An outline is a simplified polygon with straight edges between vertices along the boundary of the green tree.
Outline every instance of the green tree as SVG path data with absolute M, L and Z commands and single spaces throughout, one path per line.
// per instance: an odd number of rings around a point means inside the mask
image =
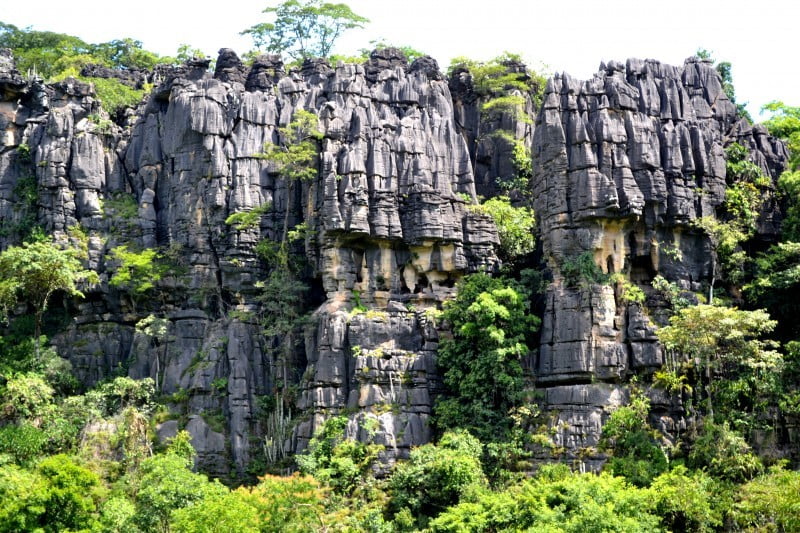
M 688 458 L 688 465 L 693 468 L 700 469 L 717 478 L 734 482 L 741 482 L 751 478 L 762 471 L 763 466 L 758 456 L 753 453 L 752 449 L 743 437 L 736 431 L 731 429 L 727 421 L 721 424 L 716 424 L 711 419 L 706 418 L 699 435 L 692 445 Z
M 651 487 L 655 502 L 657 514 L 662 517 L 663 524 L 671 531 L 696 532 L 710 532 L 722 525 L 722 518 L 720 510 L 714 501 L 720 496 L 719 484 L 702 471 L 690 472 L 685 466 L 679 465 L 670 471 L 662 474 L 654 480 Z
M 101 504 L 100 515 L 97 530 L 102 532 L 129 533 L 140 533 L 141 529 L 136 526 L 135 521 L 136 508 L 134 503 L 123 495 L 111 497 Z
M 782 356 L 774 350 L 775 343 L 760 338 L 774 329 L 776 324 L 764 310 L 748 311 L 709 305 L 697 305 L 682 309 L 669 319 L 669 325 L 658 330 L 657 336 L 674 360 L 681 363 L 683 369 L 691 371 L 699 379 L 704 381 L 708 411 L 714 417 L 713 401 L 716 394 L 722 392 L 734 382 L 745 380 L 741 387 L 736 387 L 745 397 L 734 400 L 729 397 L 723 397 L 723 416 L 733 416 L 735 411 L 746 410 L 751 413 L 764 406 L 759 403 L 767 394 L 772 379 L 782 364 Z M 715 379 L 719 376 L 727 379 Z
M 800 170 L 786 171 L 781 174 L 778 181 L 778 187 L 782 195 L 785 202 L 785 217 L 781 225 L 782 235 L 782 239 L 787 241 L 800 242 Z
M 772 246 L 765 252 L 758 255 L 753 262 L 755 268 L 753 279 L 743 287 L 744 293 L 750 303 L 757 306 L 764 306 L 779 321 L 779 327 L 788 330 L 783 333 L 790 337 L 800 335 L 800 325 L 795 319 L 800 311 L 800 242 L 784 242 Z
M 119 263 L 109 282 L 111 286 L 127 290 L 134 310 L 136 312 L 136 304 L 144 299 L 151 290 L 155 289 L 156 285 L 169 270 L 168 266 L 161 261 L 161 256 L 156 249 L 149 248 L 138 252 L 130 250 L 126 244 L 112 249 L 111 254 L 112 258 Z
M 58 64 L 60 59 L 66 56 L 88 55 L 91 50 L 91 45 L 76 37 L 47 31 L 35 31 L 29 28 L 21 29 L 11 24 L 0 22 L 0 48 L 10 48 L 15 58 L 18 70 L 23 73 L 32 72 L 46 79 L 57 73 Z
M 0 22 L 0 47 L 10 48 L 16 60 L 18 69 L 22 72 L 34 72 L 45 79 L 62 76 L 66 73 L 76 75 L 82 66 L 91 63 L 118 68 L 141 68 L 150 69 L 162 59 L 156 54 L 143 49 L 140 41 L 128 37 L 98 44 L 90 44 L 75 36 L 47 31 L 39 31 L 29 28 L 21 29 L 11 24 Z
M 648 418 L 650 407 L 649 399 L 635 387 L 631 391 L 631 400 L 629 405 L 619 407 L 613 411 L 602 430 L 601 447 L 612 450 L 613 454 L 605 468 L 615 475 L 623 476 L 631 483 L 639 487 L 649 486 L 655 477 L 667 470 L 668 466 L 667 456 L 659 444 L 659 434 L 649 425 Z
M 755 234 L 759 215 L 764 199 L 763 190 L 772 186 L 771 179 L 765 175 L 761 168 L 751 161 L 749 150 L 738 143 L 733 143 L 726 148 L 726 180 L 728 185 L 720 217 L 710 216 L 701 217 L 694 221 L 694 226 L 707 234 L 711 248 L 711 276 L 708 301 L 713 304 L 714 290 L 717 279 L 721 277 L 730 283 L 741 283 L 743 276 L 743 267 L 747 257 L 740 246 Z
M 266 144 L 264 153 L 258 156 L 273 163 L 277 166 L 279 174 L 286 180 L 287 190 L 287 201 L 281 242 L 281 246 L 285 249 L 289 235 L 289 217 L 291 209 L 290 201 L 295 182 L 312 180 L 319 174 L 318 166 L 319 142 L 324 138 L 318 127 L 318 118 L 314 113 L 300 109 L 295 112 L 291 122 L 286 126 L 279 128 L 281 142 L 277 144 Z
M 4 400 L 2 404 L 2 418 L 8 418 L 14 420 L 42 418 L 53 402 L 54 389 L 44 380 L 43 375 L 33 372 L 10 375 L 2 389 L 2 396 Z
M 485 274 L 474 274 L 461 281 L 456 299 L 446 305 L 443 317 L 452 326 L 452 339 L 444 339 L 440 344 L 437 360 L 447 392 L 435 403 L 436 423 L 441 428 L 468 428 L 487 440 L 498 438 L 510 427 L 509 410 L 521 403 L 523 387 L 522 357 L 527 356 L 530 336 L 538 329 L 539 320 L 528 313 L 528 298 L 519 286 L 509 286 L 506 280 L 492 278 Z
M 244 35 L 250 35 L 253 39 L 257 49 L 274 53 L 287 53 L 293 60 L 300 60 L 312 57 L 328 57 L 337 39 L 348 29 L 362 28 L 369 20 L 355 13 L 344 3 L 337 4 L 324 2 L 320 0 L 287 0 L 274 7 L 268 7 L 263 12 L 275 17 L 274 21 L 256 24 L 240 33 Z
M 485 491 L 479 492 L 472 498 L 448 509 L 429 523 L 432 532 L 527 531 L 590 533 L 613 532 L 646 532 L 659 531 L 659 520 L 654 511 L 653 499 L 649 490 L 636 488 L 627 484 L 624 479 L 603 474 L 572 474 L 565 465 L 546 465 L 541 467 L 537 476 L 500 493 Z
M 492 198 L 477 206 L 467 206 L 471 210 L 485 213 L 491 216 L 497 227 L 500 240 L 500 257 L 505 261 L 511 261 L 533 252 L 535 244 L 534 230 L 535 224 L 535 218 L 532 208 L 512 206 L 508 197 L 501 196 Z
M 130 38 L 122 38 L 99 44 L 91 45 L 90 50 L 93 55 L 101 57 L 113 67 L 129 69 L 135 68 L 140 69 L 151 69 L 158 63 L 160 59 L 158 55 L 154 53 L 143 49 L 141 41 Z
M 296 456 L 296 461 L 302 473 L 311 475 L 316 479 L 326 484 L 339 494 L 350 495 L 371 475 L 371 467 L 377 458 L 377 454 L 382 450 L 382 446 L 365 444 L 351 439 L 346 439 L 344 434 L 348 419 L 344 416 L 338 416 L 327 420 L 317 434 L 311 439 L 306 453 Z
M 789 106 L 779 101 L 774 101 L 765 105 L 762 109 L 772 112 L 772 116 L 763 123 L 767 128 L 770 134 L 781 139 L 786 142 L 790 157 L 788 171 L 795 171 L 800 170 L 800 107 L 795 107 Z
M 255 284 L 261 291 L 260 300 L 263 307 L 265 334 L 273 339 L 276 352 L 283 366 L 284 373 L 288 372 L 286 367 L 299 340 L 306 308 L 304 296 L 309 287 L 299 279 L 304 264 L 290 253 L 290 243 L 304 235 L 305 224 L 300 224 L 292 231 L 289 226 L 294 186 L 299 181 L 309 181 L 318 175 L 318 161 L 319 145 L 322 135 L 318 129 L 318 119 L 312 112 L 297 110 L 289 124 L 279 129 L 281 143 L 266 145 L 262 158 L 272 162 L 286 182 L 286 201 L 282 232 L 279 244 L 269 240 L 262 240 L 256 247 L 256 252 L 267 264 L 270 270 L 266 279 Z M 236 213 L 227 219 L 232 223 L 245 225 L 254 224 L 260 217 L 262 209 L 256 209 L 240 216 Z M 285 375 L 282 382 L 289 383 Z
M 60 290 L 70 296 L 84 297 L 83 293 L 77 289 L 77 283 L 82 282 L 93 284 L 99 281 L 97 274 L 90 270 L 83 269 L 75 250 L 63 250 L 51 242 L 40 241 L 31 243 L 26 243 L 18 247 L 10 247 L 0 254 L 0 313 L 4 314 L 21 299 L 33 307 L 35 320 L 35 352 L 37 361 L 40 357 L 40 341 L 43 316 L 54 293 Z
M 201 500 L 192 505 L 176 510 L 171 516 L 171 530 L 180 533 L 258 533 L 262 531 L 262 519 L 257 508 L 251 502 L 252 497 L 244 489 L 230 492 L 212 495 Z
M 779 467 L 773 467 L 768 473 L 752 480 L 740 487 L 736 495 L 737 499 L 732 513 L 735 523 L 743 531 L 774 531 L 793 532 L 800 531 L 800 472 L 783 470 Z
M 459 57 L 453 58 L 447 70 L 449 77 L 460 71 L 467 71 L 471 74 L 473 91 L 481 97 L 497 98 L 507 96 L 510 91 L 515 90 L 531 93 L 535 108 L 540 104 L 546 84 L 546 79 L 541 75 L 535 72 L 519 72 L 508 69 L 510 64 L 523 64 L 521 55 L 509 52 L 504 53 L 488 61 L 478 61 L 465 57 Z
M 398 464 L 389 481 L 390 507 L 395 513 L 405 509 L 418 519 L 418 525 L 424 527 L 427 518 L 434 517 L 449 506 L 457 504 L 466 495 L 486 485 L 480 462 L 483 447 L 478 440 L 464 431 L 458 430 L 445 433 L 437 444 L 428 444 L 412 449 L 409 460 Z
M 88 531 L 94 524 L 99 502 L 104 494 L 98 476 L 66 455 L 56 455 L 42 460 L 33 470 L 27 470 L 11 465 L 0 466 L 0 531 L 40 531 L 50 533 L 65 531 Z
M 265 475 L 254 488 L 241 488 L 236 491 L 244 492 L 253 506 L 257 508 L 262 521 L 260 530 L 270 533 L 293 533 L 322 531 L 326 529 L 322 519 L 325 512 L 326 493 L 314 478 L 296 474 L 286 477 Z
M 136 521 L 145 531 L 160 531 L 166 533 L 170 531 L 170 517 L 174 511 L 201 501 L 205 498 L 223 495 L 228 490 L 217 481 L 210 482 L 206 476 L 191 472 L 192 461 L 178 453 L 169 449 L 168 452 L 143 460 L 138 473 L 140 477 L 135 485 Z
M 15 465 L 5 464 L 0 467 L 0 531 L 6 532 L 25 531 L 34 531 L 41 527 L 39 521 L 45 510 L 46 492 L 46 482 L 37 472 L 24 469 Z
M 778 183 L 786 208 L 785 217 L 782 224 L 782 234 L 783 240 L 800 241 L 800 107 L 791 107 L 779 101 L 774 101 L 761 108 L 774 114 L 763 123 L 771 134 L 781 139 L 786 143 L 789 153 L 789 163 L 787 168 L 780 177 Z
M 98 476 L 90 470 L 78 464 L 71 458 L 65 455 L 56 455 L 42 460 L 37 467 L 38 472 L 46 482 L 47 486 L 43 503 L 45 510 L 43 517 L 46 523 L 45 530 L 54 532 L 82 530 L 89 529 L 95 521 L 99 503 L 103 493 Z

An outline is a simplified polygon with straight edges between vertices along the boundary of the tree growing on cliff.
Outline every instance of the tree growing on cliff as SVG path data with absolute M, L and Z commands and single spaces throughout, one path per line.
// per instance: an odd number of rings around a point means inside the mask
M 242 35 L 251 35 L 258 50 L 274 53 L 285 53 L 294 60 L 301 60 L 311 57 L 328 57 L 337 39 L 348 29 L 362 28 L 369 20 L 355 13 L 345 4 L 324 3 L 320 0 L 288 0 L 275 7 L 268 7 L 263 12 L 275 16 L 274 22 L 259 23 L 241 32 Z
M 447 392 L 436 404 L 437 425 L 442 428 L 466 428 L 488 441 L 498 438 L 510 427 L 509 411 L 521 403 L 523 390 L 523 377 L 522 358 L 527 356 L 530 336 L 538 329 L 540 319 L 527 313 L 527 296 L 501 279 L 492 278 L 485 274 L 473 274 L 460 283 L 457 298 L 446 306 L 443 318 L 452 325 L 453 337 L 442 341 L 438 355 L 438 362 Z
M 770 394 L 774 379 L 779 373 L 783 362 L 780 354 L 774 350 L 775 342 L 761 339 L 775 328 L 776 323 L 764 310 L 748 311 L 709 305 L 697 305 L 682 309 L 669 319 L 669 325 L 658 330 L 657 335 L 667 351 L 675 355 L 685 370 L 693 373 L 704 385 L 707 412 L 714 417 L 714 404 L 718 401 L 721 414 L 739 417 L 746 425 L 748 413 L 755 413 L 766 408 L 764 402 Z
M 287 198 L 281 242 L 281 247 L 285 249 L 289 235 L 289 216 L 291 209 L 290 203 L 294 183 L 298 181 L 308 181 L 318 176 L 318 163 L 319 143 L 323 136 L 318 127 L 318 118 L 314 113 L 300 109 L 294 113 L 292 122 L 278 129 L 282 142 L 278 144 L 266 144 L 265 151 L 259 157 L 275 164 L 278 168 L 279 174 L 286 180 Z
M 9 309 L 21 300 L 31 305 L 34 309 L 35 327 L 35 351 L 37 361 L 40 355 L 40 341 L 43 316 L 54 293 L 61 290 L 70 296 L 83 297 L 83 293 L 77 289 L 77 282 L 84 281 L 91 284 L 98 282 L 98 275 L 93 271 L 83 269 L 75 250 L 63 250 L 52 242 L 40 241 L 9 248 L 0 254 L 0 314 L 5 315 Z

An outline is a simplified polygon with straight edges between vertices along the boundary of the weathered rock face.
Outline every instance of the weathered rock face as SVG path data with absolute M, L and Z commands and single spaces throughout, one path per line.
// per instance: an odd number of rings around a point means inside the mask
M 310 62 L 286 75 L 278 57 L 262 56 L 248 72 L 230 50 L 222 50 L 214 78 L 201 60 L 157 73 L 162 82 L 136 111 L 130 129 L 97 125 L 99 109 L 91 86 L 70 79 L 54 86 L 47 105 L 34 106 L 34 98 L 18 96 L 35 89 L 4 73 L 8 130 L 0 162 L 0 220 L 13 225 L 22 201 L 14 191 L 26 173 L 35 173 L 39 192 L 38 221 L 59 239 L 72 239 L 78 226 L 86 236 L 90 266 L 100 272 L 104 282 L 79 303 L 75 324 L 55 341 L 87 385 L 121 371 L 135 377 L 154 377 L 161 394 L 175 396 L 174 407 L 193 436 L 202 467 L 219 476 L 244 471 L 265 430 L 257 408 L 260 397 L 273 395 L 277 382 L 299 384 L 298 406 L 306 415 L 292 438 L 291 448 L 302 450 L 321 419 L 345 411 L 351 414 L 351 432 L 387 444 L 387 461 L 430 439 L 428 419 L 437 382 L 434 360 L 438 333 L 424 311 L 452 297 L 456 281 L 467 272 L 495 268 L 496 229 L 488 217 L 466 211 L 464 197 L 475 198 L 473 174 L 467 148 L 455 125 L 449 89 L 432 58 L 422 58 L 409 66 L 396 51 L 377 52 L 365 66 Z M 306 224 L 305 250 L 312 270 L 310 281 L 323 300 L 304 344 L 292 361 L 279 360 L 251 314 L 259 310 L 255 283 L 266 274 L 253 249 L 260 239 L 280 240 L 286 216 L 291 226 Z M 279 142 L 278 128 L 288 123 L 299 108 L 317 113 L 324 137 L 319 158 L 320 179 L 288 188 L 275 165 L 259 157 L 266 144 Z M 174 267 L 150 299 L 139 301 L 107 284 L 117 266 L 108 251 L 124 243 L 134 248 L 162 247 Z M 239 232 L 223 223 L 229 215 L 266 204 L 272 205 L 257 227 Z M 168 319 L 168 334 L 155 340 L 133 326 L 148 313 Z M 172 421 L 160 429 L 163 437 L 179 429 Z M 20 145 L 30 147 L 31 161 L 20 158 Z M 368 313 L 352 313 L 356 302 L 368 308 Z M 1 245 L 8 246 L 18 236 L 10 232 Z
M 467 144 L 474 171 L 476 192 L 480 196 L 489 198 L 502 194 L 508 194 L 512 183 L 519 174 L 514 155 L 514 141 L 521 142 L 526 149 L 531 146 L 534 127 L 533 119 L 538 112 L 530 92 L 523 92 L 518 89 L 507 90 L 503 96 L 512 96 L 520 98 L 523 103 L 515 112 L 504 110 L 486 111 L 483 106 L 493 98 L 501 95 L 483 94 L 474 86 L 472 74 L 464 68 L 457 68 L 450 75 L 449 84 L 452 96 L 456 123 Z M 506 62 L 505 67 L 508 73 L 517 73 L 519 81 L 528 81 L 525 65 L 513 62 Z
M 707 240 L 690 225 L 698 217 L 713 214 L 725 197 L 724 144 L 734 139 L 750 148 L 757 164 L 776 177 L 788 155 L 763 129 L 738 121 L 711 65 L 694 59 L 677 68 L 649 60 L 607 64 L 591 81 L 579 82 L 563 74 L 550 80 L 535 126 L 520 117 L 480 115 L 481 104 L 462 72 L 445 81 L 432 58 L 419 58 L 410 65 L 397 50 L 376 51 L 365 65 L 337 65 L 315 60 L 287 73 L 278 56 L 260 56 L 248 70 L 231 50 L 222 49 L 213 77 L 202 59 L 146 74 L 159 84 L 139 106 L 113 124 L 100 108 L 91 85 L 69 79 L 51 86 L 21 78 L 8 54 L 0 53 L 0 250 L 17 242 L 34 221 L 58 239 L 88 249 L 88 266 L 100 272 L 102 282 L 75 305 L 75 323 L 53 340 L 87 386 L 117 373 L 153 378 L 177 415 L 158 429 L 162 438 L 184 428 L 191 432 L 201 468 L 217 476 L 240 475 L 257 456 L 270 429 L 261 406 L 279 390 L 296 389 L 300 418 L 285 448 L 302 451 L 323 419 L 346 413 L 349 435 L 384 444 L 387 464 L 430 439 L 429 417 L 441 382 L 434 362 L 439 339 L 434 310 L 453 297 L 457 280 L 468 272 L 496 269 L 497 230 L 489 217 L 465 210 L 465 198 L 498 193 L 496 177 L 514 176 L 510 145 L 491 133 L 501 129 L 533 146 L 534 173 L 532 187 L 544 258 L 553 278 L 546 295 L 540 348 L 528 365 L 560 429 L 556 443 L 574 452 L 596 445 L 606 410 L 626 400 L 623 384 L 631 373 L 658 367 L 662 358 L 653 323 L 641 307 L 622 302 L 618 288 L 600 285 L 568 286 L 561 271 L 565 263 L 587 251 L 604 272 L 620 272 L 648 292 L 648 308 L 659 308 L 648 282 L 658 273 L 694 291 L 709 281 Z M 278 342 L 263 335 L 257 282 L 267 276 L 267 266 L 254 253 L 260 240 L 280 241 L 287 220 L 289 229 L 303 224 L 305 239 L 294 251 L 305 255 L 315 312 L 310 326 L 289 357 L 274 348 Z M 276 165 L 260 157 L 265 145 L 282 143 L 279 132 L 301 108 L 316 113 L 322 133 L 318 179 L 287 186 Z M 110 251 L 121 244 L 134 248 L 159 248 L 170 267 L 155 291 L 140 299 L 107 283 L 119 266 Z M 239 230 L 224 223 L 229 215 L 270 205 L 255 227 Z M 150 314 L 168 321 L 165 335 L 147 335 L 136 323 Z M 759 221 L 761 238 L 774 236 L 779 219 L 772 203 Z M 659 422 L 668 430 L 680 423 L 680 406 L 653 401 L 665 414 Z M 34 184 L 36 202 L 23 189 Z M 534 112 L 528 96 L 525 113 Z
M 743 120 L 737 122 L 735 106 L 725 97 L 720 80 L 710 63 L 693 58 L 678 68 L 650 60 L 628 60 L 626 65 L 614 62 L 604 65 L 591 81 L 577 81 L 564 74 L 550 79 L 536 124 L 533 146 L 533 195 L 545 260 L 554 277 L 547 291 L 539 353 L 530 363 L 539 385 L 547 387 L 546 401 L 561 427 L 557 444 L 575 450 L 597 446 L 604 410 L 610 403 L 598 398 L 619 387 L 630 374 L 661 366 L 663 354 L 654 334 L 656 328 L 640 305 L 623 302 L 619 288 L 588 283 L 571 288 L 562 274 L 565 264 L 587 253 L 604 273 L 622 273 L 650 296 L 646 306 L 657 310 L 660 301 L 649 284 L 658 273 L 686 290 L 699 291 L 711 280 L 711 255 L 707 239 L 691 223 L 699 217 L 712 216 L 725 199 L 726 173 L 724 147 L 735 140 L 750 149 L 754 161 L 775 180 L 787 159 L 783 144 L 767 136 L 762 127 L 751 127 Z M 775 238 L 778 213 L 773 201 L 767 203 L 759 223 L 760 238 Z

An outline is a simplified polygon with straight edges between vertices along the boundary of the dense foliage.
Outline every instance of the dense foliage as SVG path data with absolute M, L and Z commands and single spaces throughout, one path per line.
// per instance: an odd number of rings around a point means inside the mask
M 437 423 L 444 428 L 467 428 L 484 438 L 502 437 L 510 422 L 507 412 L 522 402 L 524 386 L 522 360 L 528 353 L 530 340 L 539 323 L 539 319 L 528 313 L 527 295 L 518 284 L 509 284 L 503 280 L 483 274 L 468 276 L 460 285 L 456 299 L 446 306 L 443 317 L 452 327 L 453 337 L 441 343 L 437 360 L 448 392 L 436 404 Z

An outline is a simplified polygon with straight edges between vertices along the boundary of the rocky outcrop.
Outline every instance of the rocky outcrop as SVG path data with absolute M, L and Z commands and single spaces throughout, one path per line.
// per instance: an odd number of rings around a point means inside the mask
M 608 408 L 626 401 L 625 382 L 631 374 L 656 369 L 663 358 L 655 336 L 658 296 L 648 286 L 657 273 L 691 291 L 707 285 L 710 265 L 707 239 L 691 225 L 700 216 L 713 215 L 725 196 L 724 146 L 733 139 L 749 148 L 754 161 L 774 178 L 784 166 L 786 149 L 760 129 L 738 120 L 711 65 L 693 58 L 680 68 L 639 60 L 604 65 L 592 80 L 580 82 L 562 74 L 550 80 L 534 125 L 513 114 L 484 115 L 467 72 L 456 72 L 446 81 L 433 58 L 421 57 L 410 64 L 397 49 L 377 50 L 363 66 L 311 61 L 288 71 L 278 56 L 260 55 L 248 69 L 230 49 L 222 49 L 213 76 L 204 58 L 178 66 L 160 66 L 147 76 L 158 84 L 142 103 L 113 123 L 98 104 L 92 85 L 71 79 L 50 86 L 20 77 L 7 54 L 0 52 L 0 249 L 18 242 L 34 222 L 61 241 L 87 249 L 87 265 L 100 273 L 101 283 L 71 305 L 75 320 L 54 342 L 86 386 L 116 374 L 153 378 L 174 413 L 158 430 L 165 438 L 184 428 L 191 432 L 201 468 L 217 476 L 239 476 L 261 455 L 264 436 L 284 441 L 281 448 L 300 452 L 326 417 L 348 415 L 348 435 L 383 444 L 386 465 L 429 440 L 433 400 L 441 387 L 435 361 L 440 334 L 436 311 L 454 296 L 456 282 L 468 272 L 497 270 L 497 231 L 490 217 L 465 209 L 477 196 L 498 194 L 497 179 L 516 176 L 510 150 L 516 141 L 533 147 L 532 189 L 544 260 L 553 277 L 545 295 L 540 347 L 527 363 L 557 428 L 556 442 L 575 456 L 600 458 L 583 453 L 596 445 Z M 255 254 L 259 241 L 281 241 L 285 223 L 303 237 L 292 249 L 308 263 L 302 274 L 314 312 L 304 335 L 286 351 L 264 333 L 259 283 L 274 269 Z M 317 178 L 289 186 L 275 164 L 261 157 L 265 145 L 283 143 L 280 131 L 299 109 L 315 113 L 321 133 Z M 155 289 L 142 299 L 108 283 L 119 265 L 110 250 L 124 244 L 133 249 L 158 248 L 165 270 Z M 621 273 L 648 293 L 646 307 L 623 301 L 619 286 L 567 282 L 563 265 L 586 253 L 604 273 Z M 278 392 L 294 392 L 296 423 L 291 434 L 270 435 L 269 405 Z M 773 237 L 780 219 L 772 202 L 759 219 L 760 239 Z M 262 213 L 256 226 L 239 228 L 224 223 L 230 215 L 255 210 Z M 667 429 L 680 424 L 680 405 L 653 402 L 663 411 L 660 423 Z M 158 335 L 139 322 L 149 315 L 166 322 Z M 526 116 L 536 115 L 530 95 L 523 95 Z M 491 133 L 508 130 L 513 143 Z
M 103 118 L 91 85 L 69 79 L 53 86 L 48 107 L 31 108 L 32 99 L 10 94 L 5 105 L 14 113 L 2 158 L 0 221 L 13 223 L 19 199 L 13 192 L 25 172 L 35 173 L 38 190 L 37 221 L 62 240 L 81 240 L 88 250 L 89 263 L 104 279 L 78 306 L 75 323 L 54 341 L 87 386 L 116 373 L 155 378 L 160 393 L 170 399 L 177 419 L 160 428 L 163 437 L 184 426 L 192 433 L 201 466 L 216 475 L 242 474 L 259 451 L 265 430 L 261 399 L 295 383 L 303 416 L 288 446 L 301 450 L 323 419 L 338 413 L 349 413 L 352 433 L 387 445 L 387 461 L 430 439 L 428 420 L 438 381 L 435 370 L 437 331 L 426 312 L 452 297 L 456 281 L 467 272 L 495 268 L 497 233 L 489 217 L 466 211 L 464 200 L 476 197 L 468 150 L 454 124 L 450 92 L 433 59 L 423 58 L 409 66 L 391 50 L 361 66 L 310 61 L 287 74 L 278 57 L 262 55 L 248 72 L 230 50 L 222 50 L 214 77 L 207 71 L 208 61 L 193 60 L 180 67 L 158 69 L 155 76 L 162 81 L 136 111 L 133 125 L 123 129 Z M 253 250 L 261 239 L 280 240 L 285 219 L 290 228 L 304 223 L 309 285 L 322 303 L 306 336 L 290 361 L 278 356 L 255 318 L 259 310 L 257 281 L 265 278 L 265 267 Z M 319 158 L 319 179 L 289 189 L 276 166 L 260 157 L 266 144 L 281 142 L 278 131 L 300 108 L 316 113 L 323 136 Z M 170 267 L 149 299 L 139 300 L 107 283 L 117 267 L 109 251 L 123 243 L 134 249 L 159 248 Z M 239 230 L 224 224 L 228 215 L 270 205 L 257 227 Z M 149 314 L 168 320 L 166 334 L 149 337 L 136 323 Z M 31 161 L 21 162 L 21 147 L 30 147 Z M 19 237 L 10 233 L 4 247 Z
M 533 194 L 544 257 L 554 279 L 547 289 L 539 353 L 529 362 L 538 384 L 546 389 L 546 402 L 556 415 L 557 443 L 574 451 L 596 447 L 607 403 L 590 391 L 598 381 L 622 394 L 621 384 L 631 375 L 660 367 L 662 354 L 648 310 L 656 312 L 662 303 L 649 284 L 658 273 L 688 291 L 705 290 L 711 277 L 711 251 L 706 236 L 691 223 L 700 217 L 714 216 L 725 197 L 726 177 L 725 146 L 734 140 L 749 148 L 753 160 L 775 181 L 787 158 L 784 145 L 741 120 L 723 90 L 719 77 L 709 62 L 690 57 L 681 68 L 651 60 L 604 64 L 592 80 L 578 81 L 563 73 L 549 80 L 536 124 L 533 146 Z M 604 274 L 620 273 L 648 294 L 646 305 L 625 302 L 619 284 L 599 285 L 585 280 L 570 284 L 562 272 L 586 254 Z M 778 215 L 774 202 L 767 201 L 760 220 L 760 238 L 775 238 Z
M 523 91 L 514 87 L 505 87 L 495 92 L 476 86 L 471 72 L 463 67 L 457 67 L 450 73 L 449 84 L 453 99 L 455 122 L 467 144 L 474 171 L 477 195 L 488 198 L 503 194 L 525 195 L 528 190 L 515 190 L 520 173 L 519 163 L 515 160 L 514 147 L 518 141 L 526 152 L 531 146 L 535 119 L 538 109 L 531 91 Z M 532 81 L 525 65 L 514 61 L 506 61 L 503 65 L 507 75 L 514 75 L 516 82 L 526 84 Z M 485 109 L 486 104 L 497 97 L 518 97 L 522 102 L 518 110 L 515 105 L 510 109 L 502 106 L 495 109 Z M 522 173 L 529 172 L 526 168 Z

